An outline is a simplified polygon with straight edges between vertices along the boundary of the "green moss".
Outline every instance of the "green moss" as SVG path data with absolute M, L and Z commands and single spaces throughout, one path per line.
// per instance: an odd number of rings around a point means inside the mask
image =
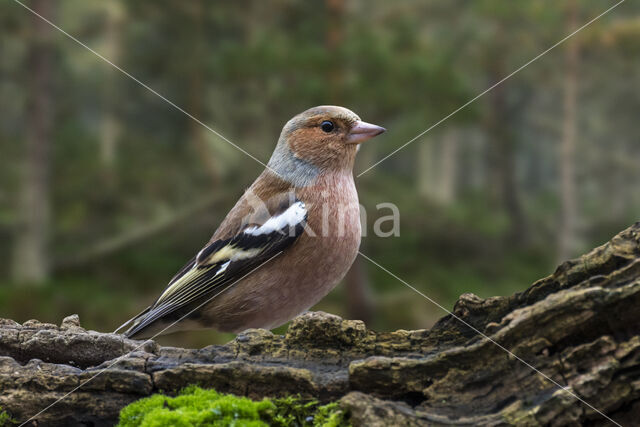
M 342 411 L 337 402 L 330 403 L 326 405 L 319 405 L 317 401 L 313 400 L 304 400 L 299 397 L 294 396 L 290 396 L 285 398 L 273 399 L 272 401 L 276 407 L 274 414 L 269 424 L 283 427 L 292 426 L 336 427 L 349 426 L 346 414 Z
M 8 426 L 17 424 L 18 422 L 14 419 L 4 410 L 0 407 L 0 427 Z
M 317 401 L 310 401 L 295 397 L 256 401 L 243 397 L 219 393 L 214 390 L 207 390 L 194 386 L 186 387 L 178 396 L 173 397 L 157 394 L 130 404 L 121 411 L 119 426 L 122 427 L 191 426 L 245 426 L 249 427 L 268 426 L 286 427 L 290 426 L 339 427 L 349 425 L 346 415 L 335 402 L 327 405 L 319 405 Z

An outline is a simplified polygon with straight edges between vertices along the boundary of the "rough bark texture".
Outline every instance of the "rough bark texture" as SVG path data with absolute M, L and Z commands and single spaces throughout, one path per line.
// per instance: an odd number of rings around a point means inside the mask
M 611 422 L 569 393 L 575 394 L 622 425 L 635 425 L 640 411 L 640 225 L 636 223 L 604 245 L 575 260 L 563 263 L 554 274 L 537 282 L 520 294 L 483 300 L 469 293 L 462 296 L 453 309 L 456 315 L 567 389 L 563 390 L 449 314 L 429 330 L 377 333 L 366 329 L 362 322 L 341 319 L 324 313 L 308 313 L 294 320 L 284 337 L 262 330 L 249 330 L 224 346 L 212 346 L 197 350 L 160 347 L 156 343 L 127 340 L 117 335 L 82 330 L 76 315 L 66 318 L 60 326 L 29 321 L 21 325 L 9 320 L 0 321 L 0 405 L 22 422 L 88 380 L 92 380 L 37 417 L 38 425 L 113 424 L 122 406 L 159 390 L 170 394 L 191 383 L 254 398 L 295 393 L 324 400 L 339 399 L 351 412 L 354 425 L 605 425 Z

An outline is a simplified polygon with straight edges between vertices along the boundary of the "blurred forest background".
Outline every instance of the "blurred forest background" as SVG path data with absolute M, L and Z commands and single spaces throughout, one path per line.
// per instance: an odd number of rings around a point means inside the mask
M 0 2 L 0 255 L 0 316 L 22 321 L 32 318 L 58 323 L 67 315 L 78 312 L 85 327 L 108 332 L 150 303 L 178 268 L 203 246 L 230 207 L 263 167 L 13 1 Z M 244 2 L 164 1 L 31 0 L 24 3 L 266 163 L 286 119 L 317 104 L 339 104 L 355 110 L 364 120 L 384 126 L 389 132 L 362 146 L 355 170 L 358 174 L 614 4 L 609 1 L 376 1 L 353 0 Z M 362 204 L 368 209 L 368 233 L 361 250 L 448 309 L 462 292 L 472 292 L 483 297 L 512 294 L 553 271 L 557 263 L 603 242 L 640 217 L 640 5 L 629 0 L 376 167 L 357 179 Z M 346 280 L 315 308 L 363 320 L 377 330 L 426 328 L 445 313 L 360 257 Z M 382 202 L 394 202 L 401 211 L 400 237 L 378 238 L 370 230 Z M 208 331 L 162 337 L 164 344 L 199 346 L 228 340 L 231 336 Z

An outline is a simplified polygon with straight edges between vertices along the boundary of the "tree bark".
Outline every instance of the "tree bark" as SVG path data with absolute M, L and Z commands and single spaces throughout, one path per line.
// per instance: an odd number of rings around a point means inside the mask
M 571 38 L 565 48 L 565 68 L 563 106 L 564 114 L 560 152 L 561 172 L 561 219 L 558 234 L 558 259 L 565 259 L 571 256 L 576 248 L 576 231 L 577 209 L 575 177 L 575 167 L 577 120 L 576 116 L 579 61 L 579 38 Z M 567 21 L 568 31 L 573 31 L 577 25 L 578 8 L 575 0 L 570 0 L 567 6 Z
M 36 417 L 38 425 L 113 425 L 121 408 L 130 402 L 160 391 L 173 394 L 191 383 L 253 398 L 298 394 L 326 401 L 338 399 L 350 413 L 354 426 L 413 425 L 610 425 L 604 415 L 623 425 L 634 425 L 640 406 L 640 222 L 580 258 L 563 263 L 551 276 L 541 279 L 522 292 L 508 297 L 495 297 L 484 300 L 472 294 L 461 295 L 451 314 L 441 318 L 432 329 L 378 333 L 367 329 L 363 323 L 323 313 L 307 313 L 295 319 L 283 337 L 264 330 L 247 330 L 225 345 L 193 350 L 158 346 L 152 341 L 135 341 L 111 334 L 83 330 L 76 315 L 66 318 L 60 326 L 29 321 L 21 325 L 10 320 L 0 320 L 0 406 L 19 421 L 25 421 L 59 399 L 64 398 Z
M 15 240 L 12 257 L 11 278 L 18 283 L 41 283 L 48 278 L 50 271 L 50 258 L 48 243 L 50 233 L 51 213 L 49 189 L 50 163 L 50 150 L 52 135 L 53 110 L 52 101 L 52 64 L 53 60 L 52 31 L 51 27 L 38 17 L 32 16 L 31 22 L 33 33 L 28 59 L 27 75 L 29 96 L 27 110 L 27 114 L 30 124 L 27 128 L 24 163 L 22 169 Z M 32 7 L 35 12 L 46 17 L 51 17 L 56 3 L 46 0 L 33 0 Z

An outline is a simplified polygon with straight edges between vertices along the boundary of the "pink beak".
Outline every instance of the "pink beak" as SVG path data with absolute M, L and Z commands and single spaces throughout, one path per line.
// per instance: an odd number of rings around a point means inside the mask
M 382 133 L 386 131 L 386 129 L 382 127 L 362 121 L 358 121 L 355 125 L 351 130 L 347 139 L 346 143 L 351 144 L 357 144 L 361 143 Z

